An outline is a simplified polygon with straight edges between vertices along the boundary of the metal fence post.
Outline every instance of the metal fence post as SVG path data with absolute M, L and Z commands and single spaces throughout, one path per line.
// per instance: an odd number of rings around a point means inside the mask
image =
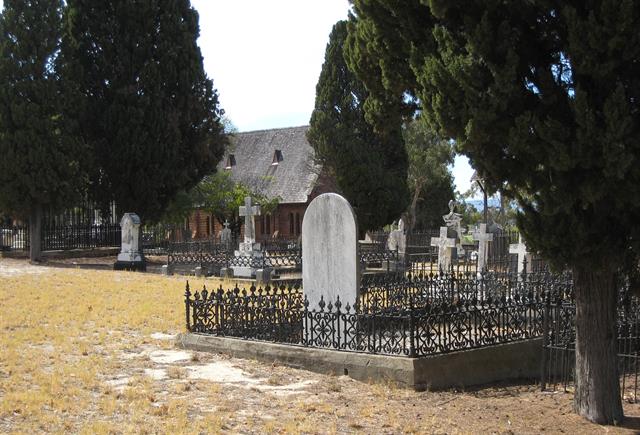
M 190 317 L 190 298 L 191 294 L 188 280 L 186 284 L 185 297 L 186 321 L 186 325 L 187 331 L 191 332 Z
M 543 331 L 542 354 L 541 368 L 540 381 L 540 385 L 541 391 L 545 391 L 547 380 L 548 358 L 548 340 L 549 320 L 551 305 L 551 299 L 548 289 L 545 293 L 545 300 L 543 314 Z

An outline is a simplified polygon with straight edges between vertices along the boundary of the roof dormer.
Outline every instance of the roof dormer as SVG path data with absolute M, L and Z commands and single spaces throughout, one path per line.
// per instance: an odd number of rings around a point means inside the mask
M 231 170 L 233 166 L 236 166 L 236 160 L 234 154 L 229 154 L 226 161 L 224 169 L 227 170 Z
M 277 149 L 274 152 L 272 161 L 271 165 L 273 166 L 277 166 L 282 160 L 283 162 L 283 156 L 281 150 Z

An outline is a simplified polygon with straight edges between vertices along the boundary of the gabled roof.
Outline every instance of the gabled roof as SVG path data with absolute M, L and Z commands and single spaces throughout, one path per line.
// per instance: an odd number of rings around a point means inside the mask
M 231 171 L 231 180 L 243 183 L 253 190 L 271 198 L 279 197 L 281 203 L 305 203 L 316 183 L 321 169 L 314 161 L 314 151 L 306 138 L 307 126 L 274 129 L 237 133 L 231 138 L 231 145 L 218 165 L 218 171 Z M 235 164 L 229 169 L 225 169 L 229 161 L 229 154 L 234 156 Z

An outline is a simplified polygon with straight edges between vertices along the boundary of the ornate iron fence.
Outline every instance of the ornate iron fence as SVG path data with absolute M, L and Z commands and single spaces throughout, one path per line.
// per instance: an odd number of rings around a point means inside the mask
M 462 281 L 449 282 L 451 277 L 403 283 L 399 275 L 397 283 L 367 281 L 363 286 L 361 298 L 353 306 L 337 301 L 321 301 L 317 309 L 311 309 L 299 286 L 289 286 L 225 290 L 221 287 L 213 291 L 204 289 L 192 293 L 187 282 L 185 301 L 187 329 L 192 332 L 339 350 L 416 357 L 523 340 L 541 336 L 544 305 L 541 292 L 526 286 L 519 290 L 509 291 L 510 297 L 452 297 L 449 288 L 458 288 L 458 294 L 471 294 L 465 288 L 479 289 L 481 284 Z
M 541 370 L 541 388 L 553 390 L 562 389 L 566 392 L 572 390 L 575 380 L 575 318 L 576 308 L 571 293 L 563 295 L 556 294 L 552 295 L 546 300 L 544 311 L 543 334 L 543 360 Z M 621 393 L 624 400 L 634 403 L 638 402 L 638 378 L 640 370 L 640 299 L 636 296 L 632 296 L 627 288 L 622 288 L 618 302 L 617 328 L 618 365 Z
M 168 265 L 191 265 L 205 268 L 235 267 L 272 268 L 300 270 L 302 266 L 302 248 L 297 240 L 271 240 L 264 242 L 260 242 L 260 250 L 257 256 L 235 256 L 234 252 L 237 246 L 235 242 L 223 243 L 214 239 L 183 242 L 169 242 L 167 246 Z M 362 265 L 369 266 L 377 266 L 381 267 L 387 262 L 399 261 L 397 250 L 391 251 L 379 244 L 360 246 L 359 251 L 359 258 Z

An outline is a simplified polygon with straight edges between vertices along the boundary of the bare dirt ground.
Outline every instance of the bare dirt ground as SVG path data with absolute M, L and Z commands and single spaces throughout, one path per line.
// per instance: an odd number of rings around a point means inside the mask
M 386 383 L 362 383 L 349 378 L 317 374 L 274 364 L 231 358 L 224 355 L 179 350 L 174 347 L 174 337 L 184 329 L 184 277 L 164 277 L 152 274 L 55 268 L 29 265 L 26 261 L 0 259 L 0 433 L 263 433 L 536 433 L 637 433 L 640 429 L 640 405 L 624 403 L 627 418 L 621 427 L 604 427 L 589 423 L 571 412 L 572 394 L 561 392 L 540 392 L 535 385 L 494 385 L 476 389 L 435 392 L 414 392 Z M 191 279 L 191 287 L 220 285 L 217 280 Z

